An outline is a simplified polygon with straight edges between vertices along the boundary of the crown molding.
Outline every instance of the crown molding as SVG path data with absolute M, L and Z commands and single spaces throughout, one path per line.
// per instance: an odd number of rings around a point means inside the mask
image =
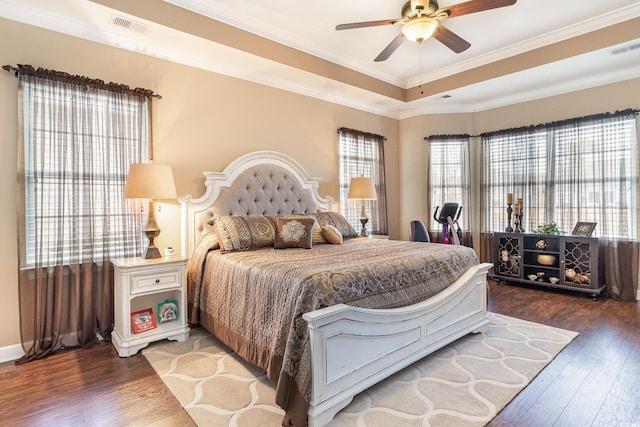
M 556 31 L 551 32 L 539 37 L 532 38 L 474 58 L 460 62 L 448 67 L 444 67 L 432 72 L 424 74 L 408 81 L 405 89 L 414 87 L 460 73 L 536 49 L 620 23 L 640 16 L 640 1 L 638 3 L 583 21 Z

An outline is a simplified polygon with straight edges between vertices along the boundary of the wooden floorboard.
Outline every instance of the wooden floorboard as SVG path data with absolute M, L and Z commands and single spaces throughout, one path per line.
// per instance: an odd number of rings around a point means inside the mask
M 180 426 L 194 426 L 192 421 L 143 356 L 139 354 L 129 358 L 119 358 L 110 343 L 103 343 L 89 349 L 73 350 L 41 360 L 22 365 L 4 364 L 0 366 L 0 424 L 4 426 Z
M 489 309 L 494 312 L 579 332 L 579 336 L 562 352 L 488 425 L 492 427 L 530 427 L 640 426 L 640 304 L 633 302 L 618 302 L 610 298 L 594 301 L 585 295 L 512 285 L 490 283 Z M 152 426 L 156 427 L 193 426 L 192 421 L 141 354 L 128 358 L 119 358 L 111 345 L 105 342 L 90 349 L 74 350 L 20 366 L 10 363 L 0 364 L 0 426 Z
M 506 407 L 487 425 L 492 427 L 527 426 L 556 426 L 569 427 L 598 426 L 630 426 L 637 422 L 637 413 L 640 400 L 640 304 L 633 302 L 621 302 L 608 298 L 595 301 L 583 294 L 514 285 L 491 283 L 490 311 L 575 331 L 581 334 L 562 352 Z

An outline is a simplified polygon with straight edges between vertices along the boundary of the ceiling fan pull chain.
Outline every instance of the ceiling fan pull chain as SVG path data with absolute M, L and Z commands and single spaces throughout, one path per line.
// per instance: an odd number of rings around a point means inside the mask
M 419 71 L 420 85 L 419 83 L 420 94 L 422 95 L 424 94 L 422 86 L 422 83 L 424 80 L 423 76 L 424 72 L 423 45 L 424 44 L 420 43 L 419 48 Z

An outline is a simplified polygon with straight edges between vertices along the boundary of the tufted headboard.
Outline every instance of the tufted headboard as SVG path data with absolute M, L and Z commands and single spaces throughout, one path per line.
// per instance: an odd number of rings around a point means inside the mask
M 187 195 L 179 198 L 182 211 L 182 256 L 189 257 L 197 243 L 204 234 L 211 231 L 211 227 L 208 223 L 213 217 L 223 215 L 275 215 L 297 213 L 312 213 L 321 210 L 330 210 L 332 199 L 319 197 L 318 192 L 319 178 L 311 178 L 298 162 L 283 154 L 271 151 L 259 151 L 244 155 L 233 161 L 221 172 L 204 172 L 206 190 L 204 195 L 197 199 Z

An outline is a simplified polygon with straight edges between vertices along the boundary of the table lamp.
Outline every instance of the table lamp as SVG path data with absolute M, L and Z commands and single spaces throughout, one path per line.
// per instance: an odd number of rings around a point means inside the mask
M 149 213 L 145 233 L 149 240 L 149 245 L 142 255 L 143 259 L 153 259 L 162 257 L 154 242 L 155 238 L 160 234 L 160 230 L 156 222 L 155 217 L 154 199 L 176 199 L 177 197 L 171 166 L 159 164 L 131 164 L 130 167 L 125 188 L 124 197 L 128 199 L 149 199 Z
M 360 234 L 363 238 L 367 236 L 366 225 L 368 221 L 365 211 L 365 200 L 376 200 L 377 196 L 374 182 L 372 178 L 368 177 L 360 176 L 351 179 L 349 187 L 348 198 L 351 199 L 361 199 L 361 215 L 360 220 L 362 227 Z

